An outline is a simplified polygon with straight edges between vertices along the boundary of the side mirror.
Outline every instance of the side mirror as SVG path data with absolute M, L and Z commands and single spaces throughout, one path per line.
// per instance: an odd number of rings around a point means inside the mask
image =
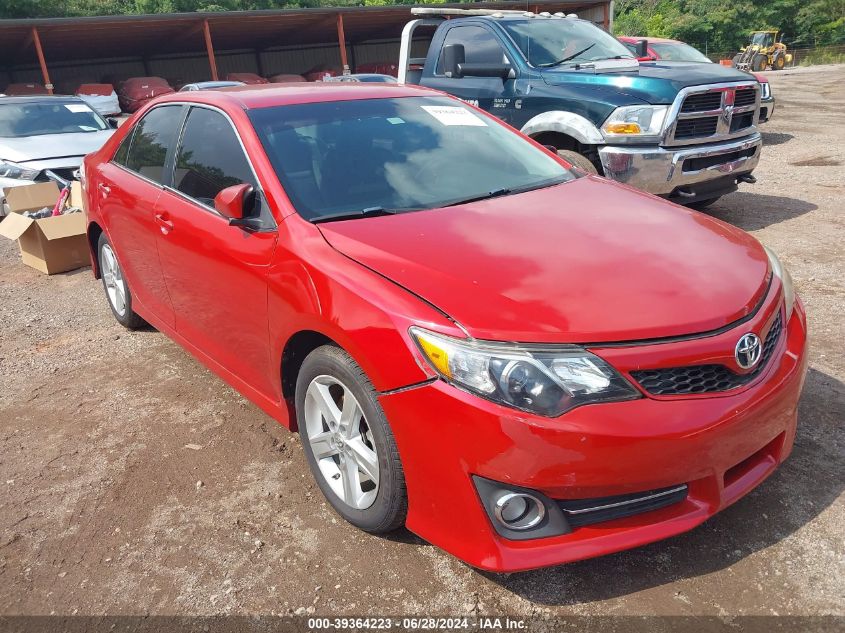
M 465 47 L 461 44 L 450 44 L 443 47 L 443 72 L 447 77 L 456 78 L 461 78 L 460 65 L 465 64 Z
M 245 212 L 251 207 L 251 203 L 254 199 L 254 191 L 252 185 L 245 183 L 231 186 L 220 191 L 214 198 L 214 207 L 219 213 L 228 219 L 230 225 L 237 224 L 244 220 Z
M 504 80 L 514 78 L 515 74 L 514 70 L 509 64 L 499 63 L 475 63 L 469 64 L 463 63 L 458 65 L 459 76 L 464 77 L 468 76 L 475 77 L 487 77 L 500 78 Z
M 636 54 L 637 58 L 649 58 L 648 47 L 648 40 L 642 39 L 637 41 L 635 45 L 636 49 Z
M 117 118 L 113 117 L 107 117 L 107 122 L 112 129 L 117 129 L 119 126 L 119 122 Z

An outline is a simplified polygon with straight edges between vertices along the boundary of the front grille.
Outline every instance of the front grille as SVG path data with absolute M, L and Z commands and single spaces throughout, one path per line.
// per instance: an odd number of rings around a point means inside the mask
M 748 88 L 744 89 L 740 89 L 736 91 L 734 103 L 735 107 L 741 107 L 753 105 L 756 101 L 756 90 L 752 88 Z
M 717 132 L 718 117 L 714 116 L 708 117 L 692 119 L 685 119 L 679 120 L 676 127 L 675 136 L 676 139 L 684 139 L 711 136 Z
M 569 525 L 573 528 L 622 518 L 654 510 L 683 501 L 687 497 L 688 489 L 686 484 L 672 487 L 630 494 L 588 499 L 557 501 L 558 505 L 563 512 Z
M 712 364 L 632 371 L 631 375 L 648 393 L 661 396 L 698 394 L 728 391 L 749 384 L 760 374 L 767 365 L 775 349 L 782 330 L 782 318 L 779 312 L 772 324 L 764 342 L 760 360 L 755 368 L 747 374 L 737 374 L 724 365 Z
M 741 130 L 753 126 L 754 113 L 753 111 L 735 115 L 732 120 L 730 130 L 732 134 Z
M 683 94 L 681 104 L 676 111 L 675 120 L 669 121 L 671 133 L 666 140 L 666 144 L 688 145 L 744 136 L 753 130 L 758 98 L 760 89 L 757 84 L 748 83 L 708 87 L 695 87 L 693 92 Z M 733 110 L 733 117 L 727 114 Z M 751 110 L 746 113 L 741 110 Z
M 718 165 L 724 164 L 745 158 L 753 157 L 757 150 L 757 146 L 724 154 L 688 159 L 684 161 L 682 169 L 685 172 L 692 172 L 697 171 Z
M 685 99 L 681 109 L 681 113 L 687 113 L 711 111 L 718 110 L 721 106 L 722 92 L 705 92 L 691 95 Z

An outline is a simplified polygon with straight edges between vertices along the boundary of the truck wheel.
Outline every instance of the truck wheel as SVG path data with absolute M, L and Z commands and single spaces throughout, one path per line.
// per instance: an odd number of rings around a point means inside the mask
M 766 55 L 761 53 L 757 53 L 753 59 L 752 66 L 752 70 L 758 72 L 766 70 L 768 63 L 768 59 Z
M 714 198 L 703 200 L 696 201 L 688 203 L 684 206 L 697 210 L 702 210 L 709 207 L 716 202 L 722 197 L 720 196 Z
M 105 233 L 102 233 L 99 238 L 97 251 L 100 274 L 109 305 L 116 320 L 127 329 L 137 329 L 145 325 L 145 321 L 132 309 L 132 295 L 114 250 L 106 237 Z
M 403 469 L 392 432 L 375 390 L 364 372 L 344 350 L 331 344 L 316 349 L 307 356 L 298 375 L 295 396 L 296 418 L 306 458 L 313 475 L 322 493 L 338 514 L 357 527 L 370 533 L 385 533 L 403 526 L 407 512 L 407 496 Z
M 579 169 L 589 175 L 598 175 L 598 171 L 591 161 L 581 154 L 574 151 L 566 150 L 557 150 L 558 155 L 573 166 Z
M 784 55 L 781 54 L 775 57 L 773 61 L 773 70 L 783 70 L 785 66 L 785 62 Z
M 738 67 L 742 59 L 742 53 L 735 55 L 732 60 L 732 64 L 734 68 Z

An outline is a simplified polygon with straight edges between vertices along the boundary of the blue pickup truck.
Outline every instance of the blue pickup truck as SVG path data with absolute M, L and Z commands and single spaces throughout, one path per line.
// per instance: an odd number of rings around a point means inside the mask
M 571 15 L 506 11 L 417 8 L 411 10 L 417 17 L 404 26 L 400 53 L 399 82 L 418 84 L 441 90 L 488 111 L 544 145 L 555 147 L 560 155 L 579 168 L 698 209 L 737 189 L 738 183 L 755 183 L 752 173 L 760 158 L 762 139 L 758 129 L 760 113 L 760 84 L 749 74 L 719 65 L 658 62 L 640 65 L 627 48 L 600 27 Z M 419 52 L 430 39 L 426 56 L 413 57 Z

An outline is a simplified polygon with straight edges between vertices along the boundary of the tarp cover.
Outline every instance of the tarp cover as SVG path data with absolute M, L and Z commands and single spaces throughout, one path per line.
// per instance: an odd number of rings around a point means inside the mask
M 157 96 L 174 92 L 174 90 L 165 79 L 158 77 L 135 77 L 126 80 L 120 87 L 119 96 L 119 101 L 123 110 L 127 112 L 135 112 L 147 102 Z

